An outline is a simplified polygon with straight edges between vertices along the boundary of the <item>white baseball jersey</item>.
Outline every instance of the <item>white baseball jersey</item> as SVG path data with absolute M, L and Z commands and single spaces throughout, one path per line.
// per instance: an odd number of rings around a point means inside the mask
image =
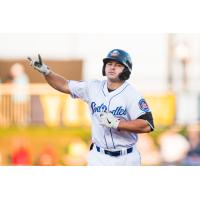
M 133 86 L 126 81 L 118 88 L 111 92 L 108 91 L 107 82 L 106 80 L 74 81 L 69 80 L 68 83 L 69 88 L 73 98 L 79 98 L 83 100 L 88 104 L 90 112 L 92 123 L 92 140 L 96 145 L 105 149 L 116 150 L 120 150 L 121 148 L 133 146 L 137 141 L 138 137 L 134 132 L 131 133 L 126 131 L 109 128 L 103 126 L 99 124 L 99 116 L 100 112 L 108 111 L 112 113 L 116 117 L 120 119 L 131 120 L 137 119 L 140 116 L 150 111 L 143 97 L 135 90 Z

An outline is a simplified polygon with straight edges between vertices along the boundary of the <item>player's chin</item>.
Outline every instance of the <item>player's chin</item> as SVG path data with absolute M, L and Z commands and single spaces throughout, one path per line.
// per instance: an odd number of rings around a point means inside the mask
M 108 73 L 107 76 L 107 78 L 112 79 L 116 79 L 118 76 L 116 74 Z
M 113 82 L 118 82 L 119 80 L 119 78 L 117 77 L 107 76 L 107 79 Z

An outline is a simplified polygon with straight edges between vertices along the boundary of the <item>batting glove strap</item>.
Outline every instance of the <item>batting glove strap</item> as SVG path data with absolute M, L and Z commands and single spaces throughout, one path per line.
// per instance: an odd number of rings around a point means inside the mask
M 99 116 L 99 120 L 101 125 L 106 127 L 111 128 L 117 129 L 120 121 L 118 118 L 114 117 L 112 113 L 108 112 L 101 112 Z

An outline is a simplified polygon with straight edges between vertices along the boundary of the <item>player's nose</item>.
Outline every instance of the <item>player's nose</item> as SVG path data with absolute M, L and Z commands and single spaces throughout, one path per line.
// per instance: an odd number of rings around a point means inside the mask
M 116 63 L 113 62 L 110 67 L 111 69 L 115 69 Z

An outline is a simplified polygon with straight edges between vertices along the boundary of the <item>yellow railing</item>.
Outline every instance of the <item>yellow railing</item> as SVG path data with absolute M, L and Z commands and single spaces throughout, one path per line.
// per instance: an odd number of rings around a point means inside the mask
M 21 87 L 10 84 L 0 84 L 0 126 L 5 126 L 14 124 L 19 125 L 25 125 L 41 123 L 51 126 L 65 125 L 66 126 L 89 126 L 90 124 L 89 114 L 87 106 L 85 103 L 79 100 L 73 100 L 70 95 L 66 95 L 57 91 L 52 88 L 47 84 L 31 84 L 26 87 Z

